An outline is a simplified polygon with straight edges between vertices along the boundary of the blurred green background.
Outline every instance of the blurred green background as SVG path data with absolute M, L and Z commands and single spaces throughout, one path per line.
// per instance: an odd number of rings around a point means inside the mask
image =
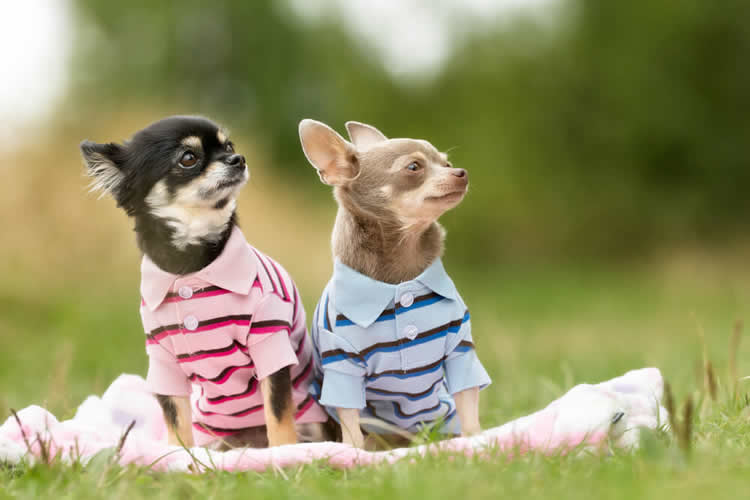
M 425 138 L 450 154 L 452 162 L 471 171 L 471 191 L 462 205 L 442 219 L 449 232 L 445 262 L 471 309 L 479 352 L 495 381 L 483 398 L 483 422 L 492 426 L 542 406 L 574 383 L 613 377 L 630 368 L 658 365 L 682 393 L 695 388 L 703 346 L 722 374 L 726 367 L 728 335 L 735 321 L 746 315 L 750 298 L 748 218 L 750 175 L 750 2 L 706 0 L 605 2 L 587 0 L 387 2 L 343 1 L 133 1 L 125 3 L 79 0 L 61 4 L 70 23 L 61 44 L 70 47 L 64 62 L 65 84 L 40 118 L 18 126 L 7 114 L 0 158 L 0 220 L 5 234 L 0 254 L 0 412 L 37 403 L 69 416 L 85 395 L 102 391 L 121 372 L 144 373 L 146 361 L 138 309 L 139 258 L 130 222 L 110 201 L 88 194 L 77 146 L 82 139 L 121 140 L 154 120 L 175 113 L 204 114 L 229 127 L 239 150 L 249 158 L 253 178 L 240 199 L 240 221 L 251 242 L 284 263 L 300 285 L 309 314 L 331 272 L 329 238 L 336 206 L 304 158 L 297 139 L 297 122 L 306 117 L 320 119 L 342 132 L 346 119 L 372 123 L 389 136 Z M 741 347 L 740 372 L 750 375 L 749 348 Z

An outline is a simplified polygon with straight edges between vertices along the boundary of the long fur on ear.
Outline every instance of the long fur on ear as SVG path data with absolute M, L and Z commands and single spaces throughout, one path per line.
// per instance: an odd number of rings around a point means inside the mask
M 376 144 L 387 140 L 387 137 L 381 132 L 373 126 L 354 121 L 348 121 L 345 125 L 351 140 L 358 149 L 366 149 Z
M 122 146 L 114 143 L 107 143 L 101 144 L 86 140 L 80 144 L 80 149 L 87 166 L 87 173 L 92 179 L 90 186 L 90 192 L 101 191 L 100 198 L 107 194 L 114 194 L 123 180 L 124 176 L 118 165 L 118 157 L 122 150 Z
M 347 141 L 331 128 L 323 123 L 310 119 L 303 119 L 299 125 L 299 133 L 303 151 L 307 159 L 316 169 L 322 181 L 326 184 L 334 186 L 343 184 L 355 177 L 357 173 L 355 150 L 354 146 Z

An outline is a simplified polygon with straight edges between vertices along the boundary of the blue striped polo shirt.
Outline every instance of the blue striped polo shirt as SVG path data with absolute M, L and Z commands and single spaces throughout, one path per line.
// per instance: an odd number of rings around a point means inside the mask
M 415 433 L 422 426 L 442 419 L 444 433 L 460 433 L 460 424 L 455 416 L 455 403 L 451 395 L 472 387 L 486 387 L 491 381 L 476 354 L 472 338 L 469 312 L 439 258 L 416 279 L 398 284 L 390 284 L 374 280 L 344 265 L 337 259 L 334 265 L 334 274 L 324 291 L 316 309 L 311 330 L 314 347 L 315 380 L 310 389 L 333 418 L 338 419 L 336 408 L 359 408 L 363 417 L 374 417 Z M 380 428 L 363 426 L 368 432 L 384 432 Z

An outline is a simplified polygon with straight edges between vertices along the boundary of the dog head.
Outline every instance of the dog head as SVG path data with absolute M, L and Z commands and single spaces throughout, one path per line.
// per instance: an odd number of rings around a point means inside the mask
M 174 116 L 155 122 L 137 133 L 124 144 L 83 141 L 80 146 L 89 174 L 92 178 L 91 189 L 111 194 L 129 216 L 157 218 L 171 228 L 173 243 L 180 248 L 219 238 L 234 214 L 237 194 L 250 177 L 245 158 L 235 152 L 233 144 L 216 124 L 204 117 Z
M 386 221 L 392 221 L 402 228 L 424 228 L 436 221 L 443 213 L 459 204 L 465 196 L 468 186 L 468 174 L 466 170 L 452 167 L 445 153 L 440 152 L 428 141 L 411 139 L 389 139 L 374 127 L 356 122 L 347 122 L 346 126 L 351 142 L 347 141 L 325 124 L 307 118 L 300 123 L 299 132 L 303 150 L 308 160 L 317 170 L 322 181 L 333 186 L 338 202 L 348 209 Z

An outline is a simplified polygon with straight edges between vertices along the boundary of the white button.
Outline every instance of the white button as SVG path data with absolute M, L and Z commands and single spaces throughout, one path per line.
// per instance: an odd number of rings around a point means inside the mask
M 402 307 L 408 307 L 412 305 L 414 301 L 414 295 L 411 293 L 407 292 L 402 295 L 400 299 L 400 303 Z
M 178 293 L 180 297 L 184 299 L 188 299 L 192 297 L 193 295 L 193 291 L 191 287 L 187 286 L 183 286 L 179 288 Z
M 190 315 L 191 316 L 187 316 L 184 320 L 184 324 L 185 328 L 192 331 L 193 330 L 197 329 L 199 323 L 198 319 L 194 316 Z
M 405 336 L 411 340 L 412 340 L 416 337 L 418 333 L 418 329 L 417 326 L 413 325 L 409 325 L 404 328 L 404 332 Z

